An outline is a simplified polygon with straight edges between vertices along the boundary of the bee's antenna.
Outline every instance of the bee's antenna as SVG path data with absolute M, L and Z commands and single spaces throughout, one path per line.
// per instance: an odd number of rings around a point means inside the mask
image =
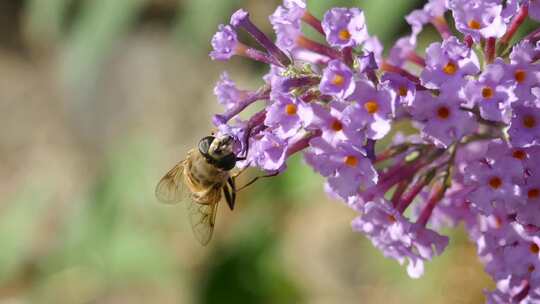
M 241 187 L 237 188 L 235 192 L 237 193 L 242 190 L 246 188 L 256 182 L 258 179 L 263 178 L 271 177 L 276 176 L 281 172 L 278 171 L 276 171 L 272 173 L 267 175 L 263 175 L 255 177 L 248 182 L 244 185 Z

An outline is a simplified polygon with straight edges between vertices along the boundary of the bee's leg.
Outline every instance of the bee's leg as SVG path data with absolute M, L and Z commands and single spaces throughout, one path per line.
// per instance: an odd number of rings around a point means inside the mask
M 229 177 L 227 181 L 227 182 L 229 185 L 231 190 L 232 202 L 233 207 L 234 207 L 236 199 L 236 191 L 237 193 L 235 181 L 232 177 Z
M 222 187 L 225 198 L 228 205 L 231 210 L 235 209 L 234 208 L 234 201 L 231 193 L 227 185 L 225 185 Z
M 237 172 L 233 174 L 231 174 L 232 179 L 235 179 L 243 173 L 248 167 L 247 166 L 241 169 Z
M 266 175 L 258 176 L 254 178 L 244 185 L 236 190 L 236 192 L 238 192 L 246 188 L 257 181 L 258 179 L 263 178 L 271 177 L 276 176 L 279 174 L 279 171 L 276 171 L 276 172 Z

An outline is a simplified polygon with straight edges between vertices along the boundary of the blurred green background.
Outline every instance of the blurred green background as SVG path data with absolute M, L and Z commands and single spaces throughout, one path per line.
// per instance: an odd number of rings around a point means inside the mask
M 254 21 L 267 32 L 272 31 L 266 17 L 280 4 L 277 0 L 41 0 L 16 1 L 0 0 L 0 303 L 402 303 L 483 303 L 482 289 L 490 284 L 461 229 L 452 233 L 451 244 L 443 256 L 428 264 L 426 274 L 419 280 L 408 279 L 404 267 L 384 258 L 362 235 L 352 232 L 349 224 L 356 214 L 341 203 L 328 199 L 322 189 L 322 181 L 297 158 L 290 161 L 288 171 L 281 176 L 259 182 L 240 194 L 234 213 L 221 204 L 214 238 L 208 247 L 201 247 L 192 235 L 183 206 L 165 206 L 157 203 L 152 191 L 159 178 L 209 131 L 211 114 L 220 111 L 212 92 L 213 85 L 225 68 L 242 87 L 257 88 L 265 67 L 238 58 L 226 63 L 212 62 L 208 57 L 210 39 L 218 24 L 227 22 L 231 13 L 240 6 L 249 10 Z M 392 40 L 408 32 L 403 16 L 410 10 L 423 5 L 422 1 L 344 1 L 313 0 L 307 2 L 314 15 L 320 17 L 331 5 L 358 6 L 365 10 L 370 33 L 377 34 L 388 48 Z M 423 39 L 432 38 L 429 29 Z

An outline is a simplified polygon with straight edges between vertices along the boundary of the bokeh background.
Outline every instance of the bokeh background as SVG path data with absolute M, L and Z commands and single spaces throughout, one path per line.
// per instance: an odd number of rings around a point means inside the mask
M 491 286 L 461 228 L 444 232 L 452 237 L 448 251 L 427 266 L 426 275 L 415 281 L 394 261 L 386 259 L 361 235 L 352 231 L 349 224 L 356 214 L 341 203 L 328 199 L 322 189 L 322 181 L 297 158 L 290 161 L 288 170 L 281 176 L 259 182 L 240 194 L 235 213 L 221 204 L 213 242 L 202 248 L 193 237 L 183 206 L 166 206 L 157 203 L 153 191 L 158 179 L 211 129 L 210 116 L 220 110 L 212 91 L 213 85 L 225 68 L 242 87 L 257 88 L 265 67 L 238 57 L 227 63 L 212 62 L 207 55 L 210 49 L 209 41 L 218 24 L 227 22 L 231 13 L 240 6 L 249 10 L 254 21 L 268 33 L 272 30 L 266 18 L 280 2 L 276 0 L 0 0 L 0 303 L 354 303 L 483 303 L 482 288 Z M 391 41 L 408 32 L 403 16 L 412 9 L 423 6 L 423 1 L 402 0 L 394 1 L 365 0 L 349 1 L 311 0 L 307 2 L 314 15 L 320 17 L 330 6 L 359 6 L 365 10 L 370 33 L 377 34 L 387 48 Z M 422 44 L 437 36 L 429 29 L 421 38 Z

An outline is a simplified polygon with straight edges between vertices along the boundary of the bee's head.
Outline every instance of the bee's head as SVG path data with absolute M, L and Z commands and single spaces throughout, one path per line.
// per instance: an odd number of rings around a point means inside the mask
M 218 137 L 210 136 L 205 137 L 200 140 L 198 147 L 200 152 L 205 158 L 208 162 L 214 165 L 219 168 L 227 171 L 233 169 L 236 163 L 236 157 L 233 151 L 234 141 L 234 137 L 227 135 Z

